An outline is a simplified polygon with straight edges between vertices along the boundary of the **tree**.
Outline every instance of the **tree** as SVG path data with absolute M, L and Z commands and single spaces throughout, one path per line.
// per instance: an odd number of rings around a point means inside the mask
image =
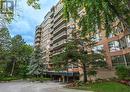
M 101 59 L 104 60 L 104 58 L 102 54 L 100 53 L 95 53 L 94 51 L 90 51 L 90 52 L 85 49 L 86 46 L 89 47 L 89 48 L 95 46 L 92 44 L 94 44 L 93 42 L 89 40 L 85 41 L 85 44 L 83 40 L 85 39 L 78 39 L 74 38 L 66 44 L 65 49 L 63 52 L 57 55 L 52 58 L 52 62 L 54 63 L 55 68 L 57 68 L 57 67 L 63 70 L 67 70 L 67 66 L 69 66 L 71 64 L 75 65 L 79 67 L 83 70 L 84 80 L 85 83 L 87 80 L 87 76 L 89 69 L 88 69 L 90 65 L 92 65 L 97 64 L 92 62 L 99 62 Z
M 79 27 L 82 31 L 82 35 L 85 35 L 94 32 L 98 31 L 96 30 L 99 29 L 106 30 L 106 35 L 108 36 L 109 32 L 110 34 L 113 28 L 113 23 L 118 20 L 120 21 L 127 30 L 129 30 L 130 26 L 130 15 L 129 17 L 130 11 L 130 0 L 62 0 L 64 4 L 64 13 L 65 17 L 69 20 L 71 18 L 72 18 L 76 21 L 77 20 L 79 20 Z M 81 10 L 85 11 L 83 12 L 82 17 L 79 13 L 80 10 Z
M 10 62 L 11 64 L 9 66 L 7 66 L 7 68 L 10 67 L 8 70 L 10 71 L 10 76 L 12 76 L 14 74 L 14 70 L 16 71 L 17 69 L 15 70 L 15 68 L 18 68 L 18 67 L 16 67 L 16 64 L 18 64 L 18 62 L 22 61 L 24 59 L 24 57 L 22 57 L 21 47 L 26 43 L 24 41 L 22 38 L 21 35 L 17 35 L 15 36 L 11 39 L 10 59 L 12 60 Z M 10 69 L 10 68 L 12 68 Z M 10 70 L 11 70 L 11 71 Z
M 0 76 L 3 76 L 5 73 L 5 69 L 7 62 L 9 59 L 9 54 L 11 42 L 11 37 L 7 28 L 4 28 L 0 29 L 0 73 L 1 75 Z
M 0 25 L 1 24 L 4 24 L 2 23 L 1 22 L 9 23 L 13 22 L 11 21 L 14 20 L 14 10 L 13 10 L 15 6 L 14 5 L 8 9 L 6 9 L 6 11 L 7 12 L 3 13 L 1 12 L 0 15 L 0 19 L 4 20 L 5 21 L 0 21 Z M 35 9 L 40 9 L 40 5 L 39 0 L 27 0 L 27 4 Z M 0 0 L 0 7 L 1 7 L 0 11 L 1 11 L 5 11 L 5 10 L 4 7 L 5 9 L 4 4 L 6 2 L 8 2 L 8 0 Z M 20 0 L 15 0 L 11 1 L 16 3 L 14 4 L 17 5 L 17 2 Z M 7 8 L 9 7 L 5 7 Z M 3 4 L 3 2 L 4 2 L 4 3 Z
M 36 9 L 40 9 L 40 7 L 39 0 L 27 0 L 27 4 L 30 6 L 31 6 Z
M 4 28 L 0 29 L 0 47 L 3 49 L 8 50 L 10 47 L 11 41 L 11 37 L 9 32 L 7 28 Z
M 124 79 L 128 77 L 129 77 L 129 73 L 130 73 L 129 69 L 124 66 L 120 66 L 122 65 L 116 67 L 116 73 L 119 79 Z
M 29 68 L 28 66 L 29 73 L 27 74 L 32 75 L 37 75 L 35 76 L 43 75 L 44 69 L 44 63 L 42 59 L 42 52 L 40 48 L 38 47 L 36 48 L 35 49 L 33 53 L 31 58 Z
M 18 35 L 14 36 L 11 40 L 10 54 L 9 55 L 10 59 L 7 64 L 6 70 L 7 74 L 8 72 L 10 76 L 16 75 L 16 76 L 18 75 L 22 77 L 25 77 L 27 72 L 29 71 L 27 71 L 27 67 L 28 67 L 32 52 L 33 52 L 33 47 L 29 45 L 26 44 L 23 39 L 21 35 Z
M 21 46 L 21 52 L 20 50 L 22 59 L 19 64 L 18 75 L 19 75 L 24 78 L 27 76 L 28 71 L 28 67 L 31 57 L 33 51 L 33 47 L 29 45 L 25 44 Z

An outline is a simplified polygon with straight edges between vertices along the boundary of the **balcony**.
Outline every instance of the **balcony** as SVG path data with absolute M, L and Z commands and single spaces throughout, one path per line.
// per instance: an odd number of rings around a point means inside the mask
M 55 52 L 57 53 L 53 53 L 52 56 L 52 57 L 61 53 L 62 52 Z
M 53 47 L 51 48 L 56 49 L 63 46 L 66 42 L 66 40 L 62 40 L 57 43 L 53 44 Z
M 40 38 L 41 36 L 41 34 L 36 34 L 36 38 Z
M 60 40 L 67 37 L 67 33 L 68 32 L 64 31 L 62 32 L 53 38 L 53 43 L 57 42 L 60 38 Z
M 40 42 L 40 38 L 38 38 L 34 41 L 36 42 Z
M 41 30 L 39 29 L 35 31 L 35 34 L 41 34 Z
M 40 43 L 35 43 L 35 46 L 40 46 Z
M 55 28 L 62 23 L 66 23 L 65 19 L 61 18 L 59 21 L 54 24 L 54 28 Z
M 55 15 L 53 16 L 57 16 L 57 15 L 63 8 L 63 3 L 61 4 L 59 4 L 55 10 Z
M 55 22 L 62 18 L 63 17 L 63 13 L 59 14 L 56 18 L 55 16 L 54 21 Z
M 53 35 L 57 35 L 56 34 L 61 32 L 62 30 L 63 29 L 67 27 L 66 24 L 64 24 L 61 26 L 53 32 Z M 66 28 L 66 30 L 67 30 L 67 29 Z

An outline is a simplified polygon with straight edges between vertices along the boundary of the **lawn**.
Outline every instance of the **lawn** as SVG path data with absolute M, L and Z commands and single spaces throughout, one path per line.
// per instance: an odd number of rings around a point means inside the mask
M 130 87 L 119 83 L 113 82 L 104 82 L 102 83 L 98 83 L 87 85 L 81 86 L 75 89 L 85 90 L 88 90 L 96 92 L 130 92 Z

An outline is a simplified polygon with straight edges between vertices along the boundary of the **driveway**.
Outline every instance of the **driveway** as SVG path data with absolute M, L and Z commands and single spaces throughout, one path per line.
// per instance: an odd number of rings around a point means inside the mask
M 11 82 L 9 83 L 0 83 L 0 92 L 86 92 L 88 91 L 84 91 L 69 89 L 63 88 L 64 85 L 62 84 L 51 82 L 44 83 L 32 82 Z

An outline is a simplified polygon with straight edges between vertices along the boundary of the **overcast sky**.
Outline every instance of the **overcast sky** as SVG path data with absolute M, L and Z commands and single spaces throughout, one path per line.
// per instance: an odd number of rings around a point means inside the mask
M 27 43 L 33 45 L 34 41 L 35 30 L 36 26 L 40 24 L 44 19 L 44 17 L 49 10 L 50 10 L 52 6 L 56 4 L 59 0 L 40 0 L 41 5 L 41 9 L 40 10 L 36 10 L 26 4 L 26 1 L 28 0 L 19 0 L 19 2 L 16 8 L 15 15 L 16 15 L 14 19 L 16 19 L 9 25 L 9 29 L 12 37 L 18 34 L 22 35 L 22 36 Z

